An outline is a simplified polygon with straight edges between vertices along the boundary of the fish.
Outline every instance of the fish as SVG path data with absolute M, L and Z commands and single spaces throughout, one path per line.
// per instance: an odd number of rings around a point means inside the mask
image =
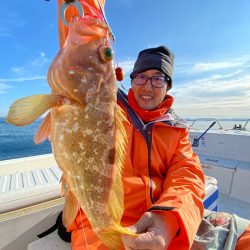
M 59 30 L 61 47 L 49 68 L 47 78 L 51 90 L 51 94 L 39 94 L 22 98 L 16 101 L 10 106 L 6 122 L 19 126 L 24 126 L 30 124 L 42 115 L 47 112 L 34 138 L 36 144 L 43 142 L 46 138 L 50 139 L 54 156 L 58 165 L 62 171 L 62 183 L 65 200 L 63 212 L 63 223 L 67 228 L 74 220 L 79 208 L 83 210 L 96 234 L 109 249 L 118 249 L 122 244 L 120 234 L 133 234 L 120 224 L 123 211 L 123 188 L 121 176 L 126 147 L 126 132 L 124 126 L 126 119 L 124 113 L 117 103 L 117 87 L 113 59 L 113 53 L 111 43 L 111 31 L 109 26 L 102 17 L 102 12 L 96 1 L 87 1 L 79 0 L 84 9 L 85 15 L 71 17 L 68 30 L 61 25 Z M 101 1 L 101 7 L 104 7 L 105 1 Z

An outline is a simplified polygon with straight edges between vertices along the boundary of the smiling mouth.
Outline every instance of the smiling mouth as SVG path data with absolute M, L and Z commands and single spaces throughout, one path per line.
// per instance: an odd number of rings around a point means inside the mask
M 152 96 L 144 95 L 139 96 L 144 100 L 150 100 L 154 98 Z

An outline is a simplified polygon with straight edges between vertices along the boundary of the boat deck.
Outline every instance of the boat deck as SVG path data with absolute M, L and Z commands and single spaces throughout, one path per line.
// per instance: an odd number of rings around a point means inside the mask
M 218 206 L 218 211 L 221 211 L 226 212 L 231 214 L 235 214 L 239 216 L 240 217 L 250 220 L 250 203 L 245 202 L 235 198 L 231 197 L 228 195 L 221 193 L 219 193 Z
M 57 168 L 55 160 L 52 154 L 47 155 L 36 156 L 4 161 L 0 161 L 0 233 L 6 241 L 0 241 L 0 249 L 6 250 L 13 249 L 18 249 L 22 250 L 26 249 L 30 242 L 37 240 L 37 235 L 43 232 L 54 224 L 58 215 L 63 208 L 64 200 L 60 196 L 60 188 L 59 181 L 61 172 Z M 215 209 L 237 215 L 246 219 L 250 220 L 250 156 L 249 152 L 250 140 L 250 133 L 247 131 L 231 131 L 219 130 L 217 131 L 209 131 L 206 135 L 201 137 L 198 146 L 194 148 L 200 158 L 205 174 L 210 177 L 210 185 L 206 185 L 207 196 L 204 200 L 209 200 L 209 209 Z M 191 143 L 194 138 L 199 138 L 203 131 L 198 131 L 194 130 L 190 132 Z M 70 246 L 65 245 L 66 249 L 70 249 Z M 218 188 L 220 192 L 217 200 Z M 38 248 L 29 248 L 33 250 Z M 16 210 L 12 211 L 15 206 Z

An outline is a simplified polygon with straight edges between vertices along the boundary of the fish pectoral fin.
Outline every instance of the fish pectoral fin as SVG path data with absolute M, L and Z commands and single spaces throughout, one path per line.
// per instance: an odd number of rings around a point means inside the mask
M 33 139 L 34 143 L 37 144 L 38 144 L 44 141 L 49 137 L 51 128 L 51 116 L 50 111 L 43 120 L 40 126 L 39 127 L 37 132 Z
M 59 96 L 48 94 L 37 94 L 39 95 L 34 95 L 26 97 L 19 99 L 12 104 L 9 109 L 8 115 L 6 119 L 7 122 L 14 125 L 21 126 L 27 125 L 32 123 L 32 122 L 38 118 L 47 111 L 58 104 L 58 103 L 62 98 L 63 97 Z
M 74 221 L 76 217 L 77 213 L 79 209 L 78 201 L 77 200 L 74 195 L 71 191 L 72 190 L 67 190 L 64 194 L 65 198 L 65 202 L 63 210 L 63 216 L 62 218 L 63 224 L 65 227 L 69 227 Z

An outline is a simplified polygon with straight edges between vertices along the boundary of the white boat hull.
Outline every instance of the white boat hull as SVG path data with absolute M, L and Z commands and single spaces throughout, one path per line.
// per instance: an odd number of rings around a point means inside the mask
M 0 246 L 0 250 L 21 250 L 26 249 L 33 250 L 37 250 L 42 246 L 46 249 L 56 249 L 52 247 L 62 244 L 61 249 L 70 249 L 70 243 L 64 243 L 55 233 L 39 240 L 37 236 L 55 224 L 57 216 L 61 211 L 63 207 L 64 199 L 60 197 L 60 171 L 56 164 L 52 154 L 49 155 L 30 157 L 13 160 L 9 160 L 0 162 L 0 233 L 1 237 Z M 243 131 L 225 131 L 220 130 L 206 133 L 201 139 L 198 147 L 193 148 L 200 157 L 205 174 L 211 176 L 206 181 L 206 195 L 204 202 L 210 210 L 214 210 L 219 209 L 220 211 L 233 212 L 250 220 L 250 149 L 250 133 L 246 131 L 243 136 Z M 191 143 L 194 138 L 198 138 L 202 131 L 193 131 L 190 131 Z M 222 196 L 223 203 L 218 202 L 218 186 Z M 244 213 L 241 213 L 240 209 L 244 209 Z
M 29 243 L 38 239 L 40 239 L 36 236 L 42 233 L 55 224 L 58 214 L 62 211 L 64 200 L 63 198 L 59 198 L 47 202 L 41 203 L 38 205 L 31 206 L 5 213 L 0 214 L 0 236 L 1 234 L 0 249 L 3 250 L 26 250 Z

